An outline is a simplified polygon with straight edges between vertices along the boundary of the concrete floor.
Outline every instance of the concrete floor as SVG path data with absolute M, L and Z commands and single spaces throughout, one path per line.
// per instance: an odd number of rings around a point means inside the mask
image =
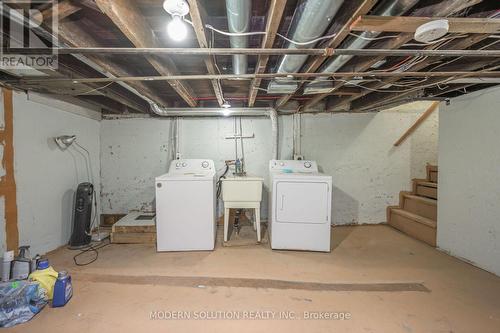
M 387 226 L 333 227 L 333 251 L 329 254 L 270 250 L 267 244 L 249 246 L 219 247 L 213 252 L 179 253 L 156 253 L 153 245 L 111 245 L 100 250 L 99 260 L 89 266 L 77 267 L 72 260 L 73 252 L 62 248 L 48 256 L 56 269 L 69 269 L 74 279 L 74 297 L 66 307 L 55 309 L 48 307 L 30 322 L 6 331 L 19 332 L 121 332 L 132 331 L 151 332 L 155 331 L 196 332 L 256 332 L 260 331 L 309 332 L 500 332 L 500 278 L 438 251 Z M 313 291 L 300 288 L 308 284 L 297 284 L 298 288 L 276 289 L 269 287 L 270 279 L 303 282 L 343 283 L 375 285 L 381 283 L 422 283 L 429 291 Z M 215 320 L 150 319 L 151 311 L 157 311 L 166 316 L 180 315 L 203 316 L 277 316 L 267 320 Z M 262 286 L 246 287 L 244 282 L 236 286 L 221 286 L 225 278 L 247 278 L 262 282 Z M 304 320 L 305 313 L 313 314 L 340 313 L 351 315 L 349 320 L 322 319 Z M 179 276 L 191 278 L 185 280 L 200 281 L 192 277 L 219 277 L 212 286 L 210 279 L 200 278 L 206 285 L 187 286 Z M 294 320 L 278 319 L 280 312 L 299 318 Z M 102 278 L 109 282 L 92 282 Z

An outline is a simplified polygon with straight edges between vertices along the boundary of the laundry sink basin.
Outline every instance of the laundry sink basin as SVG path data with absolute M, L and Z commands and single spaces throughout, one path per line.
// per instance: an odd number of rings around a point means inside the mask
M 224 202 L 260 202 L 262 199 L 262 190 L 263 178 L 259 177 L 249 176 L 230 176 L 222 180 L 222 196 Z

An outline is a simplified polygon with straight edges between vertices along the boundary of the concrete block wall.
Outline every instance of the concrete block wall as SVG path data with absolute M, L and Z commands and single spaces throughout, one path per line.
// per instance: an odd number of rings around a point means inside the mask
M 302 115 L 302 152 L 307 158 L 317 160 L 323 171 L 333 176 L 335 185 L 333 215 L 333 224 L 362 223 L 385 223 L 385 206 L 397 203 L 399 190 L 410 189 L 410 179 L 414 176 L 411 170 L 419 168 L 423 177 L 426 162 L 436 163 L 437 157 L 437 145 L 428 141 L 437 140 L 437 117 L 433 117 L 399 148 L 392 148 L 393 144 L 431 103 L 415 103 L 379 113 Z M 123 119 L 119 120 L 103 120 L 101 128 L 101 172 L 103 213 L 124 213 L 136 209 L 151 209 L 154 204 L 154 178 L 166 172 L 172 156 L 172 121 L 168 119 Z M 181 120 L 180 147 L 183 158 L 209 158 L 214 160 L 218 169 L 223 169 L 225 159 L 234 159 L 234 140 L 224 139 L 233 133 L 233 118 L 194 118 Z M 267 118 L 243 118 L 243 135 L 255 134 L 255 139 L 245 139 L 244 144 L 248 173 L 265 177 L 267 186 L 268 162 L 271 157 L 270 122 Z M 293 121 L 291 116 L 280 116 L 280 158 L 290 160 L 293 156 Z M 267 192 L 262 205 L 262 217 L 267 218 Z

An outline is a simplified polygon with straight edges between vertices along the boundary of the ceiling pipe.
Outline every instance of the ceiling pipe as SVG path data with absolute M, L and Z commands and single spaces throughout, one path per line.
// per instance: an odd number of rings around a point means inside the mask
M 374 8 L 373 15 L 380 16 L 400 16 L 409 10 L 418 3 L 418 0 L 385 0 Z M 341 48 L 348 49 L 363 49 L 373 41 L 369 40 L 378 37 L 382 32 L 365 31 L 360 34 L 360 37 L 349 37 L 345 42 L 341 44 Z M 304 94 L 312 94 L 327 93 L 332 89 L 333 85 L 332 81 L 327 79 L 316 78 L 313 82 L 306 84 L 304 88 Z M 354 55 L 340 55 L 333 57 L 325 64 L 320 68 L 320 72 L 336 72 L 350 60 Z
M 251 0 L 226 0 L 226 7 L 229 31 L 232 33 L 243 33 L 248 32 L 250 27 L 251 5 Z M 233 55 L 233 73 L 238 75 L 239 74 L 247 74 L 248 64 L 247 55 L 239 54 L 241 55 Z M 232 48 L 248 48 L 248 36 L 230 36 L 230 44 Z
M 239 116 L 260 117 L 264 116 L 270 118 L 271 122 L 272 152 L 272 159 L 278 159 L 279 134 L 278 129 L 278 116 L 277 111 L 273 108 L 232 108 L 228 109 L 220 108 L 164 108 L 160 107 L 155 103 L 150 103 L 151 109 L 154 114 L 164 117 L 220 117 Z
M 288 37 L 294 41 L 302 43 L 308 42 L 322 36 L 331 23 L 333 19 L 343 2 L 343 0 L 301 0 L 294 14 L 291 25 L 289 29 Z M 300 71 L 307 59 L 307 55 L 285 55 L 280 59 L 276 72 L 279 73 L 292 73 Z M 292 93 L 296 91 L 299 83 L 285 79 L 275 80 L 269 83 L 267 90 L 270 94 L 276 93 L 279 94 Z M 309 49 L 314 47 L 316 43 L 300 45 L 289 43 L 287 49 Z
M 159 106 L 155 103 L 150 103 L 151 109 L 154 114 L 164 117 L 218 117 L 241 116 L 245 116 L 258 117 L 267 116 L 275 109 L 269 108 L 258 108 L 236 107 L 227 109 L 223 108 L 205 108 L 201 107 L 193 108 L 164 108 Z
M 261 49 L 243 48 L 245 49 L 223 48 L 107 48 L 57 48 L 53 50 L 62 56 L 62 54 L 83 55 L 93 54 L 100 55 L 120 54 L 153 55 L 179 55 L 202 56 L 227 55 L 265 55 L 269 56 L 274 55 L 314 55 L 326 57 L 332 57 L 345 55 L 348 56 L 420 56 L 443 57 L 498 57 L 500 54 L 499 50 L 480 50 L 434 49 L 381 49 L 375 48 L 357 49 L 351 48 L 347 49 L 343 48 L 307 49 L 279 49 L 273 48 Z M 12 48 L 8 49 L 2 49 L 4 55 L 30 55 L 51 54 L 51 50 L 47 49 L 23 48 L 24 49 Z M 289 73 L 273 73 L 277 76 L 286 77 L 288 74 L 293 75 L 297 72 Z

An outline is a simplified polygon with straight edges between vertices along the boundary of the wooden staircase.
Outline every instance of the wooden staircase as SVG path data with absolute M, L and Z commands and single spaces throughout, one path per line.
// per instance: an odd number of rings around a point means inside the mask
M 427 179 L 413 179 L 413 192 L 404 191 L 400 192 L 399 206 L 389 206 L 387 209 L 387 220 L 388 224 L 412 237 L 422 241 L 432 246 L 436 247 L 437 215 L 438 166 L 426 165 Z

